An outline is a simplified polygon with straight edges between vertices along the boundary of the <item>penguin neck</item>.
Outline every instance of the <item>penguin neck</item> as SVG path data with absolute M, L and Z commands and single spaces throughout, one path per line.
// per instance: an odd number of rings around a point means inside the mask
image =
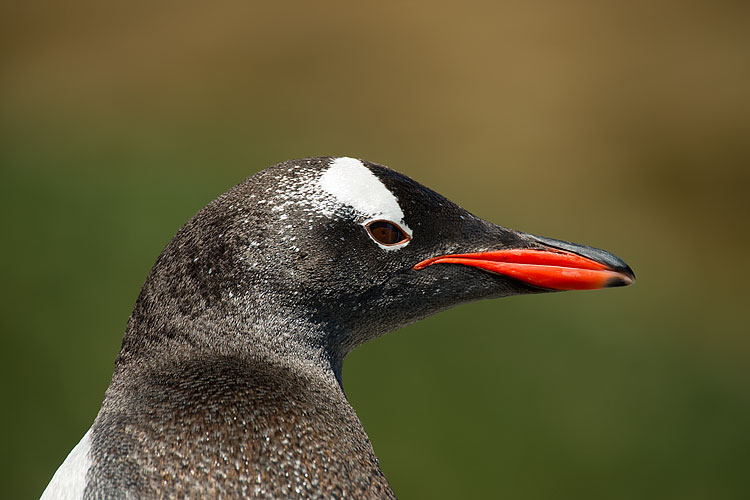
M 224 485 L 218 478 L 237 478 L 238 488 L 245 487 L 246 478 L 263 477 L 264 485 L 287 484 L 290 469 L 299 470 L 298 477 L 323 485 L 343 480 L 362 483 L 362 497 L 394 496 L 379 467 L 371 445 L 355 411 L 348 402 L 330 365 L 298 348 L 282 350 L 276 344 L 258 343 L 269 334 L 258 327 L 233 336 L 227 331 L 213 337 L 223 341 L 196 343 L 188 337 L 161 337 L 146 350 L 123 352 L 94 427 L 94 463 L 91 474 L 102 497 L 117 496 L 124 488 L 117 471 L 136 466 L 140 467 L 132 482 L 127 484 L 129 496 L 149 498 L 162 491 L 197 492 L 193 496 L 199 497 Z
M 244 309 L 241 314 L 212 314 L 189 319 L 179 313 L 151 315 L 136 307 L 129 320 L 121 350 L 116 363 L 118 367 L 135 362 L 146 363 L 167 361 L 171 358 L 229 356 L 257 363 L 259 359 L 265 359 L 270 363 L 288 366 L 292 369 L 328 379 L 334 379 L 343 392 L 342 370 L 345 354 L 333 339 L 341 337 L 343 326 L 306 319 L 311 316 L 300 311 Z
M 302 319 L 307 316 L 276 311 L 253 321 L 252 326 L 229 335 L 231 347 L 253 357 L 262 353 L 279 362 L 308 371 L 323 373 L 327 376 L 332 375 L 343 392 L 342 370 L 345 355 L 329 340 L 333 335 L 331 325 Z

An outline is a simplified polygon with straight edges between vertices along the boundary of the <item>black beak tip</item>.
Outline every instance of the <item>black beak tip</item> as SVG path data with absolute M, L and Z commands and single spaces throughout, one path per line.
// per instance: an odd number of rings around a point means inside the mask
M 615 276 L 609 279 L 605 285 L 605 287 L 619 287 L 631 285 L 636 281 L 635 275 L 632 269 L 620 258 L 608 252 L 601 250 L 598 251 L 606 254 L 611 258 L 605 262 L 599 261 L 609 266 L 611 270 L 617 272 L 619 276 Z
M 635 282 L 635 278 L 634 274 L 631 269 L 627 266 L 625 266 L 625 269 L 615 269 L 620 275 L 612 277 L 605 283 L 604 288 L 627 286 Z
M 614 287 L 627 286 L 635 282 L 635 275 L 632 269 L 621 259 L 615 255 L 604 250 L 593 247 L 585 246 L 551 238 L 541 237 L 534 235 L 533 238 L 545 245 L 551 247 L 571 252 L 593 260 L 605 265 L 611 270 L 616 272 L 620 275 L 609 279 L 604 287 Z

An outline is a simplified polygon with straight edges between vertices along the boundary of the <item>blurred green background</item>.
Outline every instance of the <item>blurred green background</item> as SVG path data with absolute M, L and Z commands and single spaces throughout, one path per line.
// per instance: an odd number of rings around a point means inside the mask
M 6 2 L 0 15 L 0 185 L 3 275 L 0 348 L 3 396 L 0 498 L 35 498 L 94 419 L 110 377 L 128 315 L 151 264 L 177 229 L 207 202 L 260 168 L 290 158 L 323 155 L 351 155 L 388 165 L 442 193 L 482 217 L 507 227 L 610 249 L 631 264 L 640 280 L 631 288 L 510 298 L 461 306 L 362 347 L 348 358 L 344 375 L 347 392 L 371 438 L 385 472 L 400 498 L 750 499 L 750 339 L 748 335 L 748 229 L 750 173 L 750 5 L 746 2 L 552 2 L 217 2 L 118 2 L 70 1 Z

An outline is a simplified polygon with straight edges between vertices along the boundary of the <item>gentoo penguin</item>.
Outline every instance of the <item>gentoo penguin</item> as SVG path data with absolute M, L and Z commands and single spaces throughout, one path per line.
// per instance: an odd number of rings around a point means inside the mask
M 454 305 L 478 299 L 558 290 L 587 289 L 628 285 L 635 277 L 624 261 L 603 250 L 518 232 L 486 222 L 409 178 L 383 166 L 355 159 L 322 157 L 284 162 L 255 174 L 207 205 L 182 227 L 160 255 L 147 278 L 130 317 L 110 385 L 92 427 L 64 461 L 43 494 L 42 499 L 305 498 L 395 498 L 363 428 L 342 389 L 342 364 L 347 354 L 362 343 Z

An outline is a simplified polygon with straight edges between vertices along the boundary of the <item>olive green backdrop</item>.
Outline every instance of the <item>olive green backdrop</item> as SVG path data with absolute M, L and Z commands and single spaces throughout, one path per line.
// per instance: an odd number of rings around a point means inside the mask
M 750 186 L 750 6 L 747 2 L 553 2 L 274 2 L 7 2 L 0 13 L 0 193 L 2 233 L 0 380 L 2 384 L 0 498 L 36 498 L 66 455 L 93 421 L 110 377 L 126 321 L 150 265 L 180 225 L 211 199 L 263 167 L 289 158 L 323 155 L 351 155 L 386 164 L 426 184 L 484 218 L 509 227 L 609 249 L 633 266 L 639 281 L 631 288 L 510 298 L 461 306 L 364 346 L 347 359 L 344 376 L 347 393 L 367 429 L 385 472 L 400 498 L 627 499 L 735 499 L 750 498 L 750 340 L 748 336 L 748 193 Z

